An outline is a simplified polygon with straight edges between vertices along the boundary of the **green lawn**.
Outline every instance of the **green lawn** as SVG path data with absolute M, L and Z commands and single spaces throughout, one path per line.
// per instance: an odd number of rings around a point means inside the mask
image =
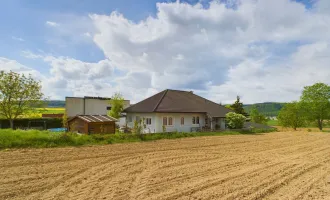
M 272 126 L 278 126 L 278 120 L 269 120 L 267 123 L 267 125 Z
M 126 134 L 112 134 L 102 135 L 98 134 L 88 135 L 80 135 L 69 133 L 57 133 L 45 131 L 30 130 L 28 131 L 20 130 L 0 129 L 0 149 L 13 148 L 44 148 L 53 147 L 74 146 L 108 144 L 118 143 L 137 142 L 150 141 L 164 139 L 171 139 L 188 137 L 209 136 L 233 135 L 248 134 L 252 134 L 270 132 L 275 130 L 265 130 L 243 131 L 230 131 L 218 132 L 196 133 L 161 133 L 140 135 Z

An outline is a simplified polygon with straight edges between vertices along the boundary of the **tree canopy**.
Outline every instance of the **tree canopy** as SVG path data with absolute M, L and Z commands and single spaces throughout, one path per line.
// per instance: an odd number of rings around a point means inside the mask
M 235 113 L 245 115 L 243 116 L 248 116 L 248 115 L 245 111 L 243 107 L 243 103 L 241 101 L 240 103 L 240 98 L 238 95 L 237 98 L 235 102 L 233 103 L 235 104 L 230 105 L 230 109 L 232 109 Z
M 267 119 L 265 115 L 261 114 L 256 107 L 253 107 L 251 111 L 250 112 L 250 117 L 252 122 L 263 124 L 267 124 L 268 119 Z
M 306 119 L 304 110 L 301 103 L 297 102 L 293 102 L 291 103 L 287 103 L 281 110 L 278 116 L 279 124 L 284 127 L 290 127 L 294 129 L 295 130 L 300 127 L 303 127 L 306 123 Z
M 33 79 L 30 75 L 27 77 L 23 75 L 10 71 L 11 72 L 0 71 L 0 116 L 9 120 L 11 128 L 15 127 L 14 126 L 13 121 L 23 114 L 27 114 L 33 111 L 37 106 L 42 104 L 43 94 L 41 91 L 41 86 L 40 82 Z
M 117 120 L 120 116 L 124 108 L 124 100 L 123 96 L 119 93 L 115 93 L 111 98 L 110 102 L 111 106 L 111 109 L 109 113 L 110 116 L 116 118 Z
M 325 120 L 330 118 L 330 86 L 326 84 L 322 83 L 316 83 L 315 85 L 309 86 L 304 87 L 304 89 L 302 93 L 301 100 L 302 105 L 305 111 L 306 116 L 309 121 L 313 121 L 317 123 L 319 129 L 322 130 L 324 121 Z

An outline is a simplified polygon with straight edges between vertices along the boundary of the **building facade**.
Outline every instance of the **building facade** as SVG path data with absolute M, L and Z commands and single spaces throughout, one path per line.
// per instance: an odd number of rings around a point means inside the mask
M 66 112 L 68 117 L 73 117 L 79 115 L 107 115 L 108 111 L 112 110 L 111 109 L 111 105 L 110 102 L 111 98 L 97 97 L 66 97 Z M 128 100 L 124 100 L 124 109 L 130 106 L 130 101 Z
M 169 90 L 165 90 L 161 92 L 125 109 L 127 125 L 132 128 L 135 121 L 142 122 L 144 129 L 144 133 L 174 132 L 176 131 L 181 132 L 190 132 L 203 129 L 206 130 L 222 130 L 226 129 L 225 120 L 225 115 L 232 110 L 230 110 L 221 105 L 215 103 L 197 95 L 190 91 Z

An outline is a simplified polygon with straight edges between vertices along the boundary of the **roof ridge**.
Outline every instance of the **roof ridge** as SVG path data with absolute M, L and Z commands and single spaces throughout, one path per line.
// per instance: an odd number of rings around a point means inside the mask
M 157 104 L 153 110 L 154 113 L 158 107 L 165 96 L 169 90 L 170 89 L 166 89 L 164 93 Z
M 194 91 L 181 90 L 172 89 L 168 89 L 166 90 L 172 91 L 181 92 L 192 93 Z

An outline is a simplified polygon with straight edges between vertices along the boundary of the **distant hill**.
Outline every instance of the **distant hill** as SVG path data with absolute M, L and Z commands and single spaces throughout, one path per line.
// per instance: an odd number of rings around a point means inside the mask
M 47 108 L 48 107 L 52 107 L 56 108 L 57 107 L 61 107 L 61 108 L 65 107 L 65 101 L 61 100 L 50 100 L 45 102 Z
M 243 107 L 248 114 L 251 110 L 253 106 L 257 106 L 256 107 L 260 113 L 264 114 L 266 116 L 277 116 L 282 107 L 286 104 L 285 103 L 267 102 L 263 103 L 251 104 L 248 104 L 243 106 Z

